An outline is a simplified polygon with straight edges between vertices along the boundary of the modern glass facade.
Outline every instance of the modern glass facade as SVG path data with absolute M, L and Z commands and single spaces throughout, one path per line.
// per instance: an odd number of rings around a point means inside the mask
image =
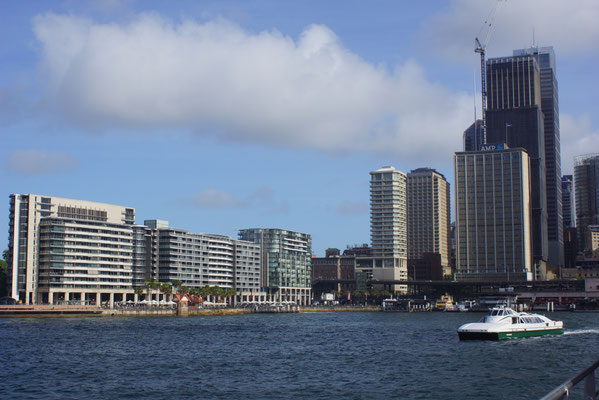
M 476 120 L 463 134 L 463 151 L 478 151 L 484 143 L 484 132 L 482 128 L 483 122 L 482 120 Z
M 239 239 L 260 245 L 260 254 L 262 269 L 262 286 L 279 299 L 291 301 L 301 304 L 309 304 L 310 300 L 312 283 L 311 278 L 311 238 L 309 234 L 280 229 L 261 228 L 239 230 Z
M 535 58 L 539 67 L 540 95 L 541 110 L 543 114 L 543 126 L 545 155 L 545 179 L 547 211 L 548 257 L 548 265 L 563 267 L 563 241 L 563 223 L 561 185 L 561 150 L 558 85 L 556 75 L 556 67 L 555 54 L 552 47 L 533 47 L 525 49 L 515 50 L 513 56 L 529 55 Z
M 489 59 L 486 67 L 488 100 L 486 117 L 487 123 L 487 143 L 505 142 L 512 148 L 520 147 L 525 149 L 530 157 L 531 169 L 532 223 L 533 227 L 533 251 L 535 262 L 539 265 L 546 262 L 550 266 L 563 267 L 563 233 L 561 185 L 561 161 L 558 95 L 554 51 L 550 47 L 515 50 L 512 57 L 504 57 Z
M 487 143 L 505 143 L 511 148 L 521 148 L 525 149 L 530 159 L 530 176 L 531 190 L 533 255 L 535 263 L 539 265 L 546 264 L 548 259 L 547 206 L 545 158 L 545 147 L 543 129 L 544 124 L 541 106 L 540 75 L 538 63 L 534 57 L 529 55 L 524 56 L 495 58 L 487 60 L 487 86 L 488 100 L 486 116 L 487 126 L 486 133 Z

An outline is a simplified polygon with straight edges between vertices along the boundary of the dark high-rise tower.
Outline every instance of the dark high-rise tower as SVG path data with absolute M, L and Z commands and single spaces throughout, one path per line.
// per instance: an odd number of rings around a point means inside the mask
M 549 251 L 547 263 L 551 266 L 563 266 L 563 233 L 561 183 L 561 154 L 558 91 L 556 75 L 555 55 L 552 47 L 533 47 L 528 49 L 514 50 L 514 56 L 531 55 L 535 57 L 539 66 L 540 74 L 541 110 L 544 116 L 544 127 L 545 165 L 547 200 L 547 223 Z
M 549 266 L 563 267 L 563 231 L 561 195 L 561 164 L 558 97 L 555 61 L 555 57 L 552 47 L 515 50 L 513 56 L 487 60 L 487 139 L 487 143 L 506 142 L 511 147 L 524 147 L 529 154 L 531 162 L 531 192 L 533 212 L 533 251 L 535 262 L 546 261 Z
M 474 122 L 469 128 L 464 131 L 463 136 L 463 151 L 479 151 L 481 147 L 484 143 L 484 133 L 482 127 L 483 121 L 479 119 Z
M 599 154 L 585 156 L 580 156 L 575 159 L 574 173 L 575 185 L 576 211 L 576 221 L 578 238 L 579 250 L 589 251 L 591 248 L 588 238 L 588 225 L 599 225 Z
M 540 76 L 538 64 L 535 58 L 530 55 L 489 59 L 486 66 L 487 84 L 486 138 L 487 143 L 507 143 L 510 148 L 522 148 L 527 151 L 530 162 L 530 178 L 532 233 L 532 242 L 533 262 L 538 266 L 545 264 L 548 258 L 547 212 L 545 177 L 545 150 L 543 128 L 544 122 L 541 107 Z

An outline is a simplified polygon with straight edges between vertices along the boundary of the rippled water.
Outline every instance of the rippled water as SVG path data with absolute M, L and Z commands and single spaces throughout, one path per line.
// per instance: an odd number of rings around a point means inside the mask
M 136 317 L 17 319 L 0 319 L 0 398 L 178 398 L 233 399 L 296 398 L 323 399 L 532 399 L 540 397 L 599 358 L 599 314 L 553 313 L 549 317 L 564 320 L 567 334 L 497 342 L 459 341 L 456 332 L 458 325 L 480 319 L 480 314 L 458 313 L 414 313 L 339 312 L 335 313 L 268 314 L 205 317 Z

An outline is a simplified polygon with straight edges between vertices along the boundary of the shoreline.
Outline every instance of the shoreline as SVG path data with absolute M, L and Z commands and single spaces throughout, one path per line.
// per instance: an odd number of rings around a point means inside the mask
M 259 311 L 249 308 L 227 308 L 205 309 L 193 309 L 179 313 L 177 309 L 105 309 L 94 306 L 50 305 L 15 305 L 13 306 L 0 306 L 0 318 L 42 318 L 65 317 L 132 317 L 163 316 L 167 317 L 186 316 L 217 316 L 251 314 L 270 313 L 274 314 L 281 313 L 298 313 L 298 311 L 284 310 L 272 312 L 266 311 Z M 299 309 L 299 313 L 340 312 L 382 312 L 380 306 L 363 306 L 328 307 L 318 306 L 307 306 Z M 598 313 L 599 310 L 567 310 L 576 313 Z M 392 312 L 408 312 L 406 311 L 388 311 Z
M 206 316 L 233 315 L 269 313 L 298 313 L 297 311 L 291 311 L 284 310 L 273 312 L 257 311 L 250 308 L 229 308 L 207 309 L 191 309 L 181 313 L 176 309 L 154 309 L 150 308 L 142 309 L 105 309 L 100 307 L 94 306 L 52 305 L 13 305 L 11 306 L 0 306 L 0 318 L 28 318 L 32 317 L 39 318 L 64 317 L 103 317 L 136 316 L 140 317 L 151 316 Z M 330 312 L 380 312 L 380 306 L 329 307 L 315 306 L 308 306 L 300 309 L 299 313 Z

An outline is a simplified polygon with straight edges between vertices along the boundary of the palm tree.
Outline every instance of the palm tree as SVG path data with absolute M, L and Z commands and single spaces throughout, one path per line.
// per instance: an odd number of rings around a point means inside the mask
M 153 279 L 154 280 L 149 281 L 145 281 L 145 285 L 144 285 L 147 290 L 148 294 L 148 296 L 150 296 L 151 290 L 160 290 L 161 288 L 161 287 L 160 283 Z
M 228 303 L 230 301 L 228 300 L 232 297 L 236 296 L 237 293 L 235 289 L 231 288 L 228 288 L 224 290 L 224 296 L 227 300 Z
M 172 286 L 170 283 L 166 282 L 160 285 L 160 291 L 166 295 L 171 295 L 172 293 Z
M 200 295 L 200 289 L 196 288 L 190 288 L 188 293 L 190 296 L 199 297 Z
M 185 294 L 189 294 L 191 290 L 191 288 L 184 286 L 179 286 L 177 289 L 177 293 Z
M 144 284 L 145 289 L 146 287 L 148 298 L 150 297 L 150 293 L 152 286 L 152 281 L 145 281 Z
M 209 301 L 209 297 L 211 294 L 211 290 L 210 286 L 207 285 L 199 289 L 199 294 L 204 300 L 204 298 L 208 301 Z
M 221 298 L 224 294 L 224 289 L 223 289 L 218 286 L 211 287 L 212 291 L 211 294 L 216 297 L 217 297 L 218 301 L 216 302 L 220 302 Z

